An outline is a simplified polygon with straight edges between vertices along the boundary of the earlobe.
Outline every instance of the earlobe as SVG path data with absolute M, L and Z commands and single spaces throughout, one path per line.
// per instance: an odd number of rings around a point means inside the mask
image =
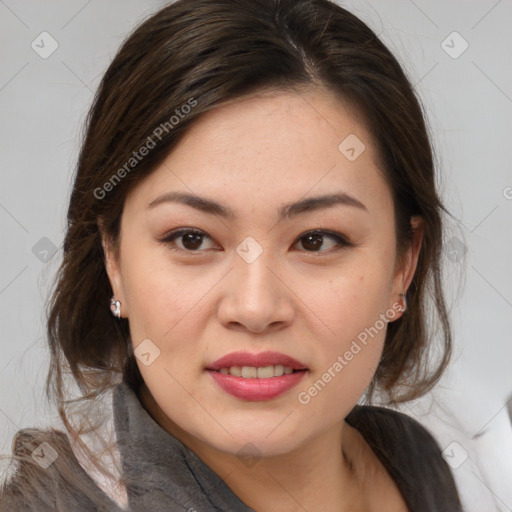
M 124 292 L 122 284 L 121 271 L 119 261 L 119 252 L 113 245 L 109 237 L 100 228 L 102 246 L 104 255 L 104 262 L 106 271 L 113 293 L 113 299 L 121 304 L 122 308 L 118 316 L 113 309 L 112 303 L 110 304 L 111 310 L 115 316 L 122 317 L 127 317 L 127 304 L 124 296 Z
M 401 267 L 397 271 L 394 278 L 393 295 L 395 298 L 398 294 L 401 304 L 400 311 L 405 312 L 407 305 L 406 294 L 415 274 L 423 239 L 423 234 L 424 220 L 419 216 L 412 216 L 410 220 L 412 231 L 412 236 L 410 245 L 404 258 Z
M 416 270 L 420 252 L 423 242 L 423 236 L 424 222 L 421 216 L 413 216 L 410 220 L 413 233 L 411 243 L 409 261 L 407 272 L 405 277 L 404 288 L 408 289 L 413 278 Z

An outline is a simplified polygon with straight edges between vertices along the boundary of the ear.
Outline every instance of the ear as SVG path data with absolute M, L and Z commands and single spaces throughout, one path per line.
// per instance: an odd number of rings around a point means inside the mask
M 126 300 L 123 284 L 120 257 L 120 249 L 119 245 L 115 245 L 112 241 L 110 236 L 106 234 L 106 230 L 101 218 L 98 223 L 104 255 L 104 261 L 106 270 L 113 292 L 114 297 L 121 302 L 121 317 L 125 319 L 128 315 L 128 304 Z
M 407 291 L 412 281 L 416 270 L 421 247 L 423 239 L 423 234 L 424 222 L 421 216 L 412 216 L 410 219 L 411 226 L 413 232 L 410 244 L 406 252 L 401 259 L 401 263 L 395 270 L 391 300 L 395 303 L 398 295 Z

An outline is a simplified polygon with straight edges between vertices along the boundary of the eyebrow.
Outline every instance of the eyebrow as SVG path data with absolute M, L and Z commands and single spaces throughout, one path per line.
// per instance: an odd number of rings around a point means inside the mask
M 290 218 L 303 213 L 320 210 L 338 205 L 350 206 L 355 207 L 368 212 L 366 206 L 357 199 L 344 192 L 337 192 L 339 193 L 318 196 L 304 199 L 299 201 L 285 204 L 280 207 L 278 211 L 278 216 L 280 220 L 284 218 Z M 169 192 L 158 197 L 146 206 L 150 209 L 167 202 L 184 204 L 208 214 L 217 215 L 227 219 L 232 219 L 236 217 L 235 213 L 232 209 L 213 200 L 196 195 L 182 192 Z

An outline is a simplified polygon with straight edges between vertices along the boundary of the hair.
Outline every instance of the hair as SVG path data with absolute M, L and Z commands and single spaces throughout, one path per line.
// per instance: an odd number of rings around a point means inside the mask
M 130 337 L 128 320 L 112 316 L 109 306 L 112 290 L 106 271 L 102 233 L 117 252 L 125 197 L 164 160 L 201 115 L 221 105 L 264 90 L 295 92 L 320 86 L 359 111 L 377 143 L 385 177 L 394 197 L 397 258 L 402 258 L 412 239 L 410 216 L 419 215 L 424 220 L 423 239 L 415 274 L 406 295 L 408 308 L 404 315 L 388 324 L 382 358 L 366 395 L 370 404 L 375 391 L 380 391 L 390 405 L 414 399 L 428 392 L 439 379 L 448 364 L 452 348 L 452 336 L 442 286 L 441 270 L 443 214 L 448 213 L 436 190 L 433 150 L 420 101 L 400 64 L 372 30 L 358 18 L 330 0 L 178 0 L 143 21 L 123 43 L 103 77 L 90 108 L 70 199 L 62 260 L 47 308 L 47 334 L 51 358 L 46 384 L 47 399 L 55 401 L 63 424 L 78 437 L 80 432 L 70 422 L 65 408 L 76 401 L 93 401 L 123 378 L 135 390 L 142 384 Z M 77 399 L 67 401 L 66 374 L 71 376 L 81 393 Z M 432 346 L 438 339 L 440 348 L 434 362 Z M 440 325 L 440 335 L 433 329 Z

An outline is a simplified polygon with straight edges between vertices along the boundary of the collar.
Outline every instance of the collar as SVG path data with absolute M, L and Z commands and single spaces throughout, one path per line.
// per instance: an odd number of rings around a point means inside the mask
M 255 512 L 239 499 L 216 473 L 212 470 L 190 449 L 160 426 L 143 407 L 135 391 L 123 380 L 114 388 L 113 401 L 114 422 L 130 509 L 135 512 L 139 510 L 192 512 L 196 511 L 207 512 L 229 511 L 234 512 Z

